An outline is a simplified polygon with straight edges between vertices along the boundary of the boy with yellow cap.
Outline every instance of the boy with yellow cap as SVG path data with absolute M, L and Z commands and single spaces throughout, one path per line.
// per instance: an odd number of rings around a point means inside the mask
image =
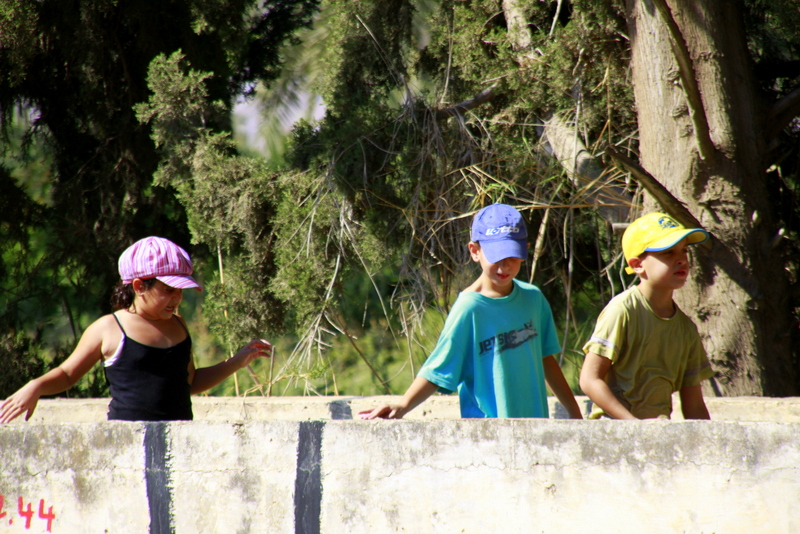
M 583 348 L 586 356 L 580 377 L 580 386 L 596 406 L 591 418 L 606 416 L 617 419 L 669 418 L 672 411 L 672 393 L 679 391 L 684 419 L 710 419 L 702 394 L 701 381 L 714 376 L 695 325 L 673 302 L 673 292 L 684 285 L 690 269 L 688 246 L 704 242 L 708 237 L 707 231 L 699 228 L 687 229 L 664 213 L 650 213 L 634 221 L 626 230 L 622 239 L 623 250 L 628 266 L 625 271 L 639 276 L 640 283 L 612 299 L 599 316 L 592 336 Z

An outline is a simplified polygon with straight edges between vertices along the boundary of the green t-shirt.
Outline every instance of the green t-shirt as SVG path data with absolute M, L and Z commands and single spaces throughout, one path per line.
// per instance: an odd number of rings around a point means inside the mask
M 513 290 L 507 297 L 490 298 L 475 292 L 461 292 L 448 315 L 435 349 L 417 374 L 447 392 L 458 391 L 462 418 L 500 417 L 505 418 L 537 417 L 548 418 L 547 396 L 542 359 L 561 350 L 549 304 L 538 287 L 515 279 Z
M 672 393 L 678 391 L 683 387 L 696 385 L 713 374 L 695 324 L 676 306 L 676 315 L 667 319 L 657 316 L 637 286 L 629 289 L 611 300 L 599 316 L 593 335 L 583 348 L 585 353 L 592 352 L 612 360 L 612 365 L 606 377 L 607 385 L 620 401 L 636 418 L 670 417 L 672 410 Z M 602 410 L 596 407 L 591 417 L 602 416 Z

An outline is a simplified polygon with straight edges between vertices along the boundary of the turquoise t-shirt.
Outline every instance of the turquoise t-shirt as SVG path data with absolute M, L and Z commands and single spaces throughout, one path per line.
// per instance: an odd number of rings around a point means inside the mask
M 514 288 L 508 296 L 500 298 L 490 298 L 475 292 L 461 292 L 448 316 L 436 346 L 418 374 L 439 387 L 444 393 L 458 391 L 462 418 L 508 417 L 548 417 L 548 410 L 542 358 L 561 351 L 549 303 L 537 287 L 514 279 Z

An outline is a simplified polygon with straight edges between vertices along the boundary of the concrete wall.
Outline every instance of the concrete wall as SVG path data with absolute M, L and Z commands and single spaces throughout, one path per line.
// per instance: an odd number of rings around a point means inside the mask
M 196 399 L 197 421 L 176 423 L 60 422 L 33 421 L 0 426 L 0 496 L 0 533 L 46 532 L 61 533 L 267 533 L 500 532 L 795 533 L 800 531 L 800 422 L 776 422 L 797 417 L 798 399 L 740 399 L 724 404 L 770 415 L 765 421 L 724 421 L 712 398 L 708 404 L 719 420 L 708 422 L 665 421 L 461 420 L 453 416 L 453 399 L 437 397 L 422 405 L 410 420 L 365 422 L 348 419 L 361 408 L 374 405 L 378 399 Z M 108 402 L 43 401 L 35 417 L 44 419 L 61 410 L 77 417 L 104 405 Z M 30 528 L 25 528 L 30 504 Z
M 386 396 L 364 397 L 218 397 L 194 396 L 193 403 L 195 421 L 262 421 L 266 420 L 299 421 L 326 419 L 341 420 L 358 418 L 357 412 L 370 409 L 385 402 L 394 402 L 398 397 Z M 729 421 L 774 422 L 800 422 L 800 398 L 731 397 L 727 398 L 705 398 L 712 419 Z M 109 398 L 91 399 L 57 399 L 41 400 L 29 423 L 105 422 Z M 460 419 L 460 413 L 457 395 L 434 395 L 405 417 L 409 420 Z M 566 412 L 552 396 L 548 398 L 551 418 L 566 418 Z M 591 401 L 586 397 L 578 395 L 577 399 L 585 415 L 591 413 Z M 675 395 L 673 399 L 673 420 L 681 420 L 679 396 Z M 20 424 L 23 420 L 17 419 L 11 424 Z

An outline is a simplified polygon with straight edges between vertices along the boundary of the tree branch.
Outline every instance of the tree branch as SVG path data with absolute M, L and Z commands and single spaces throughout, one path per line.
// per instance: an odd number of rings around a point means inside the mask
M 702 228 L 701 224 L 679 199 L 678 199 L 655 178 L 637 163 L 629 158 L 615 151 L 610 146 L 604 150 L 612 159 L 619 168 L 630 173 L 635 180 L 658 202 L 665 212 L 687 228 Z M 710 248 L 710 239 L 703 244 Z
M 620 223 L 627 220 L 632 199 L 625 189 L 611 182 L 601 164 L 586 148 L 573 126 L 564 121 L 558 113 L 543 121 L 541 136 L 549 144 L 554 156 L 563 167 L 572 182 L 589 204 L 596 206 L 602 218 L 611 224 Z
M 800 114 L 800 87 L 797 87 L 791 92 L 776 102 L 770 111 L 768 122 L 765 134 L 767 144 L 771 141 L 796 117 Z
M 506 20 L 507 30 L 512 42 L 512 46 L 515 51 L 522 53 L 526 53 L 531 49 L 532 37 L 525 14 L 521 7 L 519 0 L 503 0 L 502 7 Z
M 563 0 L 558 0 L 557 5 L 556 12 L 553 19 L 548 38 L 552 38 L 553 34 L 561 12 Z
M 667 27 L 671 37 L 671 45 L 673 53 L 678 64 L 678 69 L 684 91 L 688 100 L 690 116 L 694 127 L 695 137 L 701 158 L 707 161 L 713 160 L 715 153 L 715 148 L 710 136 L 710 130 L 696 78 L 693 63 L 688 48 L 680 30 L 672 15 L 671 11 L 665 0 L 653 0 Z
M 554 114 L 544 122 L 540 134 L 552 149 L 553 154 L 566 171 L 576 188 L 583 192 L 588 202 L 596 206 L 601 216 L 612 226 L 627 220 L 631 198 L 624 189 L 610 183 L 604 176 L 604 170 L 594 157 L 589 153 L 578 135 L 575 127 L 570 127 L 558 114 Z M 522 6 L 525 0 L 503 0 L 502 5 L 513 47 L 519 54 L 517 62 L 521 65 L 535 57 L 530 52 L 532 37 Z M 558 19 L 561 1 L 559 0 L 551 34 Z
M 436 113 L 436 119 L 438 120 L 454 116 L 464 115 L 463 113 L 480 105 L 490 100 L 496 96 L 494 90 L 496 89 L 496 85 L 494 85 L 481 92 L 470 100 L 465 101 L 450 107 L 438 110 Z

